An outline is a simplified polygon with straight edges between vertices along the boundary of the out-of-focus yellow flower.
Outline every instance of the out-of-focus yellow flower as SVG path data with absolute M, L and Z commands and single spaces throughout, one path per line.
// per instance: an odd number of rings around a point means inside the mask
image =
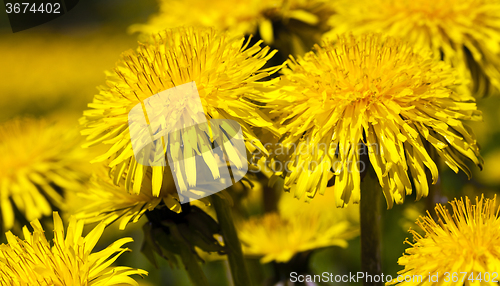
M 351 204 L 343 208 L 338 208 L 336 205 L 336 197 L 334 192 L 327 192 L 320 197 L 322 198 L 304 201 L 295 199 L 293 194 L 287 193 L 283 193 L 280 198 L 278 205 L 280 215 L 284 217 L 290 217 L 299 216 L 305 213 L 320 213 L 324 216 L 330 217 L 333 221 L 340 221 L 345 220 L 355 225 L 359 224 L 359 204 Z
M 95 91 L 95 86 L 101 82 L 104 75 L 104 70 L 113 67 L 115 56 L 136 43 L 132 37 L 116 36 L 105 34 L 72 31 L 70 36 L 60 34 L 56 35 L 47 33 L 34 32 L 27 30 L 21 34 L 5 33 L 1 34 L 0 52 L 3 56 L 0 60 L 0 90 L 2 99 L 0 103 L 0 120 L 5 121 L 21 114 L 34 114 L 47 116 L 55 110 L 74 111 L 80 112 L 91 99 Z
M 485 166 L 487 166 L 484 171 L 478 174 L 478 180 L 484 184 L 495 185 L 500 185 L 500 150 L 498 149 L 487 154 L 484 158 L 485 162 Z
M 347 240 L 358 235 L 359 205 L 351 205 L 346 208 L 337 208 L 335 204 L 335 196 L 331 193 L 325 194 L 324 200 L 314 200 L 307 202 L 297 200 L 289 193 L 282 194 L 278 203 L 278 213 L 268 213 L 261 217 L 254 217 L 239 224 L 239 235 L 244 247 L 245 254 L 251 256 L 262 256 L 262 264 L 272 261 L 281 262 L 287 262 L 297 253 L 324 247 L 333 246 L 347 247 Z
M 415 221 L 416 220 L 423 214 L 424 210 L 424 204 L 414 203 L 413 204 L 409 204 L 405 205 L 405 207 L 402 213 L 402 215 L 399 219 L 398 222 L 402 229 L 405 231 L 412 227 Z
M 131 32 L 140 31 L 148 37 L 150 35 L 166 29 L 174 28 L 180 26 L 213 27 L 222 31 L 230 30 L 238 36 L 242 36 L 246 34 L 254 34 L 260 25 L 264 35 L 271 35 L 272 42 L 272 24 L 264 15 L 264 11 L 270 11 L 279 10 L 282 0 L 278 0 L 264 1 L 260 0 L 240 1 L 242 0 L 226 1 L 218 0 L 210 2 L 199 0 L 190 0 L 186 1 L 174 0 L 158 0 L 160 9 L 158 14 L 152 16 L 147 24 L 137 24 L 130 27 Z
M 331 188 L 336 196 L 336 205 L 342 206 L 350 202 L 360 202 L 360 172 L 369 168 L 368 161 L 373 166 L 385 196 L 389 209 L 394 203 L 402 203 L 406 195 L 412 193 L 412 184 L 409 178 L 410 173 L 417 192 L 417 200 L 428 194 L 426 168 L 430 170 L 434 184 L 438 178 L 437 165 L 429 155 L 426 146 L 433 148 L 456 173 L 461 169 L 470 176 L 470 171 L 462 159 L 468 158 L 480 166 L 479 151 L 474 137 L 462 121 L 481 119 L 471 95 L 456 93 L 454 89 L 459 82 L 454 75 L 454 70 L 443 62 L 435 61 L 427 54 L 414 52 L 410 46 L 394 38 L 373 34 L 360 36 L 340 36 L 336 43 L 326 42 L 301 58 L 289 60 L 277 92 L 268 94 L 269 106 L 273 106 L 281 116 L 279 121 L 285 134 L 281 143 L 290 150 L 289 162 L 284 170 L 286 188 L 290 188 L 297 198 L 314 197 L 317 192 L 324 195 L 329 180 L 335 175 L 335 183 Z
M 439 1 L 425 0 L 365 0 L 357 1 L 341 0 L 335 1 L 337 14 L 331 17 L 330 23 L 334 28 L 328 35 L 347 32 L 358 34 L 369 32 L 381 32 L 410 41 L 418 49 L 423 48 L 432 50 L 435 59 L 442 59 L 456 68 L 463 77 L 474 79 L 474 88 L 478 94 L 490 93 L 487 88 L 490 84 L 496 88 L 500 89 L 500 3 L 495 0 L 443 0 Z
M 64 195 L 61 191 L 74 191 L 80 188 L 90 176 L 89 153 L 80 147 L 84 139 L 78 132 L 78 128 L 69 123 L 61 121 L 56 123 L 50 123 L 46 121 L 29 118 L 11 120 L 0 126 L 0 178 L 0 202 L 4 229 L 10 229 L 15 225 L 15 208 L 29 221 L 50 215 L 53 211 L 52 206 L 64 210 L 68 207 L 64 203 Z
M 240 36 L 258 33 L 266 44 L 271 44 L 276 40 L 285 40 L 287 45 L 293 46 L 295 52 L 300 52 L 308 49 L 319 40 L 322 34 L 332 28 L 326 23 L 333 12 L 332 2 L 322 0 L 251 0 L 247 1 L 237 0 L 217 0 L 209 2 L 201 0 L 159 0 L 160 12 L 153 16 L 147 24 L 138 24 L 131 26 L 130 31 L 139 31 L 148 36 L 166 28 L 173 28 L 179 26 L 192 26 L 211 27 Z M 276 39 L 275 30 L 290 32 L 287 39 Z M 285 44 L 280 46 L 286 48 Z
M 77 286 L 132 285 L 139 285 L 129 275 L 147 275 L 147 271 L 126 267 L 114 267 L 110 265 L 123 253 L 130 250 L 122 247 L 125 243 L 132 242 L 133 238 L 122 238 L 101 251 L 92 253 L 93 249 L 104 231 L 105 224 L 101 223 L 97 226 L 86 236 L 82 237 L 83 221 L 77 221 L 74 216 L 70 220 L 66 235 L 62 221 L 57 212 L 54 212 L 54 237 L 52 246 L 46 238 L 42 227 L 38 219 L 30 223 L 34 230 L 32 234 L 25 225 L 23 229 L 24 241 L 9 232 L 7 234 L 8 245 L 0 244 L 0 285 L 10 286 L 33 285 L 73 285 Z
M 425 217 L 421 217 L 416 223 L 425 233 L 425 237 L 410 228 L 410 232 L 413 236 L 414 243 L 406 242 L 412 246 L 405 251 L 406 255 L 399 258 L 398 263 L 406 268 L 398 273 L 404 277 L 422 277 L 422 281 L 430 281 L 428 276 L 438 274 L 439 278 L 436 283 L 423 283 L 429 285 L 442 285 L 446 284 L 467 285 L 497 285 L 494 272 L 498 272 L 500 268 L 500 221 L 499 213 L 500 208 L 496 206 L 496 197 L 492 200 L 482 198 L 476 198 L 476 204 L 472 206 L 469 198 L 451 201 L 450 204 L 453 210 L 453 215 L 443 205 L 438 204 L 435 209 L 438 216 L 437 223 L 429 214 Z M 419 284 L 414 281 L 401 283 L 397 285 L 415 285 Z
M 187 83 L 195 81 L 206 118 L 234 120 L 240 124 L 247 148 L 251 152 L 257 149 L 266 152 L 262 144 L 252 131 L 251 126 L 272 128 L 273 124 L 259 109 L 258 105 L 247 99 L 251 95 L 257 97 L 270 83 L 262 80 L 277 69 L 261 69 L 275 52 L 270 52 L 269 47 L 261 48 L 259 42 L 249 48 L 249 40 L 231 38 L 210 28 L 180 28 L 164 31 L 154 36 L 152 43 L 140 46 L 136 52 L 131 51 L 124 53 L 114 72 L 108 75 L 108 86 L 101 88 L 100 94 L 95 96 L 93 103 L 89 104 L 90 110 L 85 111 L 81 123 L 85 128 L 84 133 L 89 141 L 87 145 L 105 144 L 111 146 L 107 152 L 94 160 L 101 161 L 111 158 L 110 165 L 115 182 L 125 178 L 125 188 L 139 195 L 144 175 L 151 168 L 152 196 L 159 197 L 165 172 L 171 172 L 166 166 L 147 167 L 139 164 L 134 157 L 128 124 L 128 114 L 132 108 L 154 94 Z M 203 154 L 203 158 L 212 171 L 218 167 L 213 165 L 214 155 L 203 148 L 215 141 L 210 132 L 204 132 L 193 145 L 184 140 L 182 146 L 178 143 L 170 145 L 170 139 L 164 142 L 173 158 L 186 158 L 194 154 Z M 185 119 L 191 116 L 190 102 L 183 101 L 178 104 L 173 102 L 164 106 L 166 112 L 173 112 Z M 196 181 L 196 170 L 178 161 L 173 168 L 185 171 L 190 187 L 192 181 Z M 236 160 L 228 152 L 229 161 Z M 183 124 L 180 119 L 177 124 Z
M 240 224 L 238 233 L 243 245 L 244 253 L 250 256 L 262 256 L 261 263 L 267 263 L 272 261 L 281 262 L 287 262 L 296 254 L 306 251 L 326 247 L 333 246 L 348 247 L 347 239 L 351 238 L 356 235 L 356 231 L 352 230 L 350 224 L 347 220 L 332 220 L 330 216 L 325 216 L 318 212 L 309 212 L 301 215 L 297 215 L 286 217 L 277 213 L 268 213 L 261 217 L 254 217 Z
M 136 223 L 146 211 L 151 211 L 162 202 L 171 210 L 178 213 L 181 209 L 177 194 L 171 173 L 167 172 L 164 173 L 165 184 L 163 184 L 158 196 L 152 196 L 152 184 L 145 184 L 140 190 L 139 194 L 130 193 L 125 189 L 123 182 L 113 182 L 103 167 L 92 176 L 90 187 L 81 189 L 73 199 L 82 199 L 85 203 L 82 207 L 75 211 L 76 217 L 80 219 L 84 219 L 86 223 L 98 222 L 102 221 L 109 225 L 115 221 L 119 221 L 119 228 L 123 230 L 131 222 Z M 145 175 L 145 180 L 150 182 L 151 178 L 150 169 Z M 206 203 L 205 199 L 201 199 Z

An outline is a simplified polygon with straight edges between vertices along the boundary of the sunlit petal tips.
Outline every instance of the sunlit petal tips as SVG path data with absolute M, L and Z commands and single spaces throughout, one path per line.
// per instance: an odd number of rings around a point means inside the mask
M 92 253 L 94 247 L 103 233 L 105 226 L 103 222 L 97 226 L 86 236 L 82 237 L 83 221 L 77 221 L 73 216 L 70 220 L 66 235 L 62 221 L 57 212 L 54 212 L 54 238 L 52 244 L 47 240 L 43 229 L 38 220 L 31 222 L 33 229 L 32 234 L 26 226 L 23 229 L 24 241 L 8 232 L 7 236 L 8 244 L 0 244 L 0 285 L 10 286 L 39 285 L 45 286 L 54 285 L 94 286 L 117 285 L 139 285 L 130 275 L 147 275 L 147 271 L 125 267 L 115 267 L 110 265 L 121 255 L 130 249 L 121 247 L 126 243 L 134 241 L 130 238 L 123 238 L 113 243 L 101 251 Z
M 398 259 L 398 264 L 405 267 L 398 273 L 404 277 L 418 277 L 428 285 L 446 285 L 445 281 L 453 282 L 457 281 L 461 285 L 498 285 L 497 278 L 500 267 L 500 219 L 499 215 L 500 209 L 496 203 L 496 196 L 493 200 L 482 198 L 476 198 L 476 203 L 472 204 L 469 198 L 462 199 L 449 202 L 452 211 L 440 204 L 436 205 L 437 220 L 433 219 L 430 214 L 417 220 L 417 225 L 425 232 L 423 236 L 414 230 L 409 231 L 413 236 L 413 243 L 406 241 L 411 247 L 405 250 L 406 254 Z M 413 281 L 401 283 L 397 285 L 418 285 Z M 436 277 L 430 279 L 429 273 Z
M 394 38 L 373 34 L 358 37 L 344 35 L 338 37 L 335 43 L 328 41 L 303 57 L 288 60 L 288 68 L 284 69 L 279 92 L 271 94 L 284 133 L 281 143 L 290 150 L 285 175 L 285 186 L 299 198 L 315 196 L 318 191 L 323 194 L 329 186 L 335 193 L 338 207 L 350 202 L 357 203 L 360 198 L 360 173 L 372 166 L 382 187 L 389 208 L 404 201 L 405 195 L 411 194 L 414 185 L 418 199 L 428 194 L 428 180 L 426 170 L 430 171 L 433 184 L 438 180 L 438 168 L 427 150 L 434 149 L 450 168 L 457 172 L 461 169 L 470 176 L 470 172 L 463 159 L 469 159 L 477 165 L 481 166 L 478 147 L 475 139 L 463 120 L 478 120 L 481 116 L 471 95 L 456 93 L 455 87 L 459 83 L 452 68 L 443 62 L 433 60 L 428 54 L 416 52 L 407 44 Z M 327 183 L 334 175 L 334 186 Z

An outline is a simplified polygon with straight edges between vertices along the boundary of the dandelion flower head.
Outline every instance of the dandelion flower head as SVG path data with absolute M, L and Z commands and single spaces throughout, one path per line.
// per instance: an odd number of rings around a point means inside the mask
M 54 236 L 53 243 L 48 242 L 43 229 L 38 219 L 30 223 L 33 228 L 32 234 L 25 225 L 23 229 L 24 241 L 9 232 L 7 234 L 8 244 L 0 244 L 0 285 L 10 286 L 33 285 L 58 285 L 93 286 L 116 285 L 139 285 L 136 281 L 128 276 L 137 274 L 142 275 L 147 275 L 147 271 L 126 267 L 115 267 L 111 265 L 120 255 L 129 250 L 121 247 L 126 243 L 131 242 L 132 238 L 123 238 L 118 240 L 99 252 L 91 253 L 105 229 L 104 223 L 100 224 L 84 237 L 82 236 L 83 226 L 83 221 L 76 221 L 75 217 L 71 218 L 65 235 L 63 223 L 57 212 L 54 212 Z
M 470 171 L 464 162 L 466 158 L 481 166 L 476 139 L 463 121 L 480 119 L 473 97 L 466 94 L 459 94 L 454 90 L 459 81 L 451 68 L 443 62 L 433 60 L 428 53 L 415 52 L 408 44 L 397 39 L 376 34 L 368 34 L 363 36 L 341 35 L 336 42 L 325 41 L 322 46 L 315 46 L 315 51 L 298 58 L 291 58 L 279 84 L 281 90 L 268 95 L 276 100 L 271 104 L 280 115 L 281 130 L 284 134 L 281 143 L 292 151 L 285 173 L 285 188 L 291 189 L 297 198 L 313 198 L 317 192 L 324 194 L 328 186 L 335 193 L 337 206 L 343 206 L 350 202 L 359 203 L 361 177 L 359 172 L 372 166 L 381 185 L 389 208 L 395 203 L 403 203 L 405 196 L 412 193 L 412 178 L 418 197 L 427 196 L 429 190 L 426 169 L 430 170 L 433 184 L 438 180 L 438 170 L 426 147 L 433 148 L 456 173 L 461 169 L 470 176 Z M 334 176 L 334 186 L 329 186 L 328 181 Z
M 32 118 L 10 120 L 0 126 L 0 178 L 1 210 L 4 229 L 11 229 L 14 225 L 15 221 L 21 219 L 15 217 L 16 209 L 29 221 L 51 215 L 53 207 L 64 209 L 64 194 L 60 191 L 74 191 L 80 188 L 90 175 L 89 153 L 80 147 L 83 139 L 74 127 L 61 121 L 55 123 Z
M 330 23 L 334 28 L 328 35 L 347 32 L 358 34 L 369 32 L 380 32 L 407 40 L 418 49 L 431 49 L 435 59 L 442 59 L 456 68 L 464 78 L 473 78 L 475 83 L 474 90 L 479 93 L 485 93 L 490 84 L 498 90 L 500 83 L 500 2 L 493 0 L 443 0 L 439 1 L 425 0 L 365 0 L 357 1 L 339 0 L 336 6 L 337 13 L 331 17 Z
M 210 28 L 179 28 L 164 31 L 153 36 L 151 43 L 141 44 L 137 51 L 125 52 L 113 73 L 109 73 L 106 87 L 102 87 L 100 94 L 95 96 L 89 110 L 85 111 L 81 123 L 86 129 L 82 132 L 87 135 L 88 145 L 105 144 L 110 146 L 107 152 L 98 157 L 94 161 L 103 161 L 109 158 L 113 176 L 117 180 L 125 179 L 125 188 L 139 195 L 143 180 L 148 169 L 152 169 L 152 195 L 159 196 L 164 173 L 170 171 L 163 166 L 145 167 L 135 160 L 129 132 L 127 116 L 132 108 L 154 94 L 187 83 L 195 81 L 206 119 L 229 119 L 239 123 L 249 152 L 259 149 L 266 152 L 264 147 L 252 131 L 251 127 L 272 127 L 273 123 L 261 112 L 256 104 L 248 99 L 249 95 L 256 96 L 269 86 L 268 82 L 262 80 L 277 68 L 261 69 L 274 54 L 268 47 L 262 48 L 259 42 L 252 46 L 242 38 L 234 38 Z M 180 157 L 203 153 L 203 158 L 213 171 L 215 158 L 211 152 L 202 152 L 199 143 L 188 144 L 184 140 L 184 144 L 174 144 L 166 152 L 174 157 Z M 193 118 L 189 102 L 184 101 L 165 105 L 165 112 L 174 111 L 179 118 Z M 171 166 L 186 171 L 189 187 L 196 179 L 196 172 L 188 164 Z M 211 144 L 214 139 L 208 130 L 197 142 L 205 142 L 204 146 Z M 165 146 L 169 146 L 170 139 L 166 139 Z M 230 161 L 236 158 L 229 156 Z
M 245 254 L 252 256 L 261 256 L 263 264 L 271 261 L 282 262 L 288 262 L 295 254 L 319 248 L 332 246 L 347 247 L 348 240 L 358 235 L 359 231 L 359 206 L 351 205 L 345 208 L 336 208 L 335 203 L 335 196 L 330 192 L 320 199 L 307 202 L 296 200 L 291 194 L 283 193 L 278 201 L 278 212 L 268 213 L 260 217 L 252 217 L 240 224 L 239 234 L 244 246 Z
M 262 257 L 260 262 L 267 263 L 272 261 L 281 262 L 287 262 L 296 254 L 302 252 L 330 246 L 348 247 L 348 240 L 356 235 L 348 221 L 343 219 L 333 220 L 329 216 L 325 216 L 317 212 L 287 217 L 274 212 L 268 213 L 261 217 L 254 217 L 240 224 L 238 233 L 242 242 L 245 255 Z
M 235 35 L 241 36 L 259 33 L 266 44 L 272 44 L 275 39 L 273 24 L 279 22 L 285 24 L 291 21 L 296 21 L 313 26 L 326 26 L 327 19 L 333 14 L 333 10 L 328 1 L 320 0 L 272 0 L 268 1 L 258 0 L 245 1 L 241 0 L 216 0 L 209 2 L 201 0 L 189 0 L 185 1 L 175 0 L 159 0 L 160 12 L 153 16 L 147 24 L 137 24 L 130 27 L 131 31 L 139 31 L 147 35 L 157 32 L 166 28 L 174 28 L 178 26 L 212 27 L 222 31 L 227 31 Z M 326 31 L 325 27 L 320 28 Z
M 500 235 L 498 231 L 500 227 L 500 209 L 496 203 L 496 198 L 488 199 L 476 198 L 476 205 L 472 204 L 469 198 L 459 200 L 455 199 L 449 203 L 452 209 L 452 214 L 445 206 L 438 204 L 435 208 L 438 220 L 433 219 L 429 213 L 426 217 L 422 217 L 415 223 L 425 232 L 424 236 L 410 228 L 410 232 L 413 236 L 413 243 L 406 241 L 411 247 L 405 250 L 406 254 L 399 258 L 398 263 L 405 268 L 398 273 L 405 276 L 421 275 L 426 282 L 428 273 L 435 274 L 439 272 L 439 281 L 451 281 L 452 277 L 447 277 L 444 272 L 455 273 L 460 273 L 458 278 L 460 285 L 468 285 L 485 284 L 498 285 L 492 281 L 496 279 L 493 273 L 500 269 Z M 399 285 L 409 284 L 404 282 Z M 475 280 L 479 277 L 483 280 Z
M 91 179 L 90 186 L 77 192 L 73 199 L 84 202 L 81 207 L 75 210 L 75 216 L 79 219 L 83 219 L 86 223 L 103 222 L 108 225 L 118 220 L 120 229 L 125 229 L 128 223 L 136 223 L 146 211 L 150 211 L 157 207 L 162 203 L 173 212 L 180 213 L 181 207 L 171 173 L 167 172 L 164 173 L 165 184 L 163 184 L 159 196 L 152 196 L 152 184 L 146 184 L 140 189 L 140 193 L 138 194 L 128 192 L 124 186 L 125 182 L 119 181 L 115 183 L 109 176 L 105 168 L 101 168 L 94 173 Z M 145 175 L 145 181 L 150 181 L 152 175 L 149 169 Z M 206 203 L 208 201 L 201 199 Z

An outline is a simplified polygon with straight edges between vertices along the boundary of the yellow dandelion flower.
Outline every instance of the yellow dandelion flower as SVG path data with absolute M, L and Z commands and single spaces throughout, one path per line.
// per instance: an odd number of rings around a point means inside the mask
M 4 229 L 10 229 L 14 226 L 16 209 L 29 221 L 50 215 L 54 207 L 64 210 L 65 208 L 63 195 L 61 191 L 74 191 L 81 187 L 90 175 L 88 160 L 89 153 L 80 147 L 83 139 L 74 127 L 62 121 L 55 123 L 50 123 L 44 120 L 27 118 L 13 120 L 0 125 L 0 180 L 1 210 Z
M 331 217 L 332 220 L 341 221 L 348 221 L 356 227 L 359 225 L 359 204 L 351 204 L 343 208 L 336 208 L 336 197 L 334 192 L 327 192 L 319 199 L 315 199 L 307 201 L 297 200 L 291 193 L 284 192 L 281 196 L 278 203 L 278 209 L 281 216 L 286 217 L 293 217 L 305 213 L 320 213 L 324 216 Z
M 8 245 L 0 244 L 0 285 L 10 286 L 33 285 L 82 285 L 94 286 L 115 285 L 139 285 L 129 275 L 147 275 L 147 271 L 125 267 L 114 267 L 110 265 L 123 253 L 130 250 L 121 246 L 134 240 L 130 238 L 124 238 L 120 239 L 101 251 L 92 253 L 93 249 L 104 231 L 105 224 L 101 223 L 97 226 L 86 236 L 82 237 L 83 222 L 71 217 L 65 237 L 63 222 L 56 211 L 53 215 L 54 223 L 54 237 L 52 246 L 46 238 L 43 228 L 38 220 L 32 221 L 33 233 L 31 233 L 25 225 L 23 229 L 24 241 L 9 232 L 7 234 Z
M 171 173 L 165 172 L 164 182 L 158 196 L 152 196 L 152 184 L 145 184 L 140 190 L 139 194 L 130 193 L 125 189 L 123 182 L 117 182 L 118 185 L 115 184 L 103 167 L 93 175 L 89 188 L 79 190 L 74 199 L 80 199 L 85 202 L 81 207 L 75 210 L 76 217 L 80 219 L 84 219 L 86 223 L 90 223 L 103 221 L 107 226 L 115 221 L 119 221 L 119 228 L 123 230 L 129 222 L 136 223 L 146 211 L 150 211 L 157 207 L 162 202 L 171 210 L 175 212 L 180 212 L 181 208 Z M 150 169 L 145 175 L 145 180 L 150 182 L 151 178 Z
M 298 253 L 330 246 L 347 247 L 347 240 L 359 235 L 359 205 L 352 205 L 345 208 L 335 208 L 335 196 L 328 192 L 322 200 L 314 200 L 307 202 L 296 200 L 291 194 L 283 193 L 278 201 L 278 212 L 268 213 L 260 217 L 253 217 L 237 224 L 239 236 L 244 246 L 245 255 L 262 257 L 262 264 L 272 261 L 281 262 L 287 262 Z
M 255 217 L 241 223 L 238 227 L 238 234 L 242 243 L 245 255 L 262 257 L 260 262 L 265 263 L 273 261 L 280 262 L 287 262 L 296 254 L 306 251 L 326 247 L 333 246 L 348 247 L 347 239 L 351 238 L 357 233 L 351 229 L 351 225 L 347 220 L 339 219 L 335 220 L 330 216 L 323 215 L 319 212 L 310 212 L 288 217 L 276 213 L 268 213 L 261 217 Z
M 336 7 L 337 14 L 331 17 L 330 23 L 334 28 L 332 34 L 348 32 L 359 34 L 369 32 L 381 32 L 410 41 L 418 49 L 422 48 L 431 49 L 435 58 L 443 60 L 459 70 L 460 75 L 468 78 L 473 77 L 475 84 L 474 88 L 480 95 L 488 92 L 487 88 L 490 84 L 496 88 L 500 89 L 500 2 L 493 0 L 444 0 L 440 1 L 424 0 L 373 0 L 365 0 L 353 2 L 346 0 L 339 0 Z
M 472 205 L 469 198 L 451 201 L 450 204 L 453 210 L 452 215 L 444 205 L 438 204 L 435 209 L 438 217 L 437 222 L 429 214 L 425 217 L 421 217 L 416 223 L 425 233 L 424 237 L 412 229 L 410 232 L 413 236 L 414 243 L 405 242 L 412 246 L 406 250 L 406 254 L 399 258 L 398 263 L 406 268 L 398 273 L 404 277 L 421 276 L 426 285 L 442 285 L 447 284 L 464 285 L 498 285 L 498 276 L 498 272 L 500 268 L 500 222 L 500 207 L 496 207 L 496 197 L 492 200 L 482 198 L 476 198 L 476 204 Z M 419 283 L 404 282 L 399 285 L 415 285 Z M 430 280 L 429 275 L 436 276 Z M 433 280 L 440 283 L 431 283 Z
M 277 69 L 261 69 L 274 54 L 268 47 L 260 48 L 261 42 L 249 47 L 249 41 L 229 37 L 210 28 L 181 28 L 165 31 L 153 36 L 153 43 L 141 45 L 136 52 L 130 51 L 124 53 L 114 72 L 108 75 L 108 87 L 102 87 L 100 94 L 95 96 L 93 103 L 89 104 L 90 110 L 85 111 L 81 123 L 85 128 L 83 134 L 88 136 L 88 146 L 103 143 L 111 146 L 108 151 L 94 160 L 101 161 L 111 158 L 110 165 L 115 181 L 125 178 L 125 188 L 138 194 L 147 170 L 152 169 L 152 193 L 155 197 L 159 196 L 164 174 L 168 169 L 163 166 L 147 167 L 139 164 L 134 157 L 127 116 L 133 107 L 141 103 L 147 98 L 162 91 L 195 81 L 204 113 L 208 119 L 229 119 L 239 123 L 249 151 L 259 150 L 266 151 L 251 129 L 252 126 L 272 128 L 273 124 L 259 109 L 256 104 L 246 98 L 258 94 L 270 83 L 262 80 Z M 171 144 L 168 138 L 164 146 L 170 146 L 166 152 L 174 158 L 186 158 L 193 154 L 203 153 L 203 159 L 214 173 L 216 159 L 203 148 L 215 141 L 207 130 L 199 139 L 205 143 L 190 144 L 186 141 L 182 144 Z M 171 102 L 164 106 L 166 113 L 174 110 L 177 115 L 190 119 L 195 117 L 189 102 Z M 185 164 L 174 168 L 185 168 L 189 185 L 196 180 L 196 170 Z M 230 162 L 238 161 L 238 156 L 232 156 L 228 153 Z M 231 148 L 224 143 L 224 148 Z
M 211 2 L 196 0 L 181 1 L 179 0 L 159 0 L 159 6 L 160 10 L 158 14 L 152 16 L 147 24 L 138 24 L 134 25 L 129 29 L 132 31 L 140 31 L 147 36 L 165 29 L 181 26 L 209 27 L 213 27 L 218 30 L 225 31 L 230 29 L 239 36 L 247 34 L 252 34 L 256 32 L 260 22 L 266 34 L 272 33 L 272 28 L 271 23 L 264 24 L 265 20 L 263 12 L 272 9 L 279 9 L 281 0 L 264 1 L 260 0 L 243 1 L 239 0 L 229 1 L 218 0 Z
M 0 105 L 0 120 L 4 121 L 22 114 L 33 114 L 50 116 L 56 111 L 61 112 L 81 112 L 83 106 L 91 99 L 95 90 L 95 86 L 101 82 L 104 69 L 112 67 L 114 63 L 114 56 L 135 43 L 134 39 L 122 33 L 111 34 L 102 30 L 83 30 L 71 32 L 72 35 L 47 31 L 39 31 L 27 34 L 21 38 L 14 33 L 2 31 L 2 40 L 0 44 L 0 54 L 5 55 L 1 60 L 0 79 L 0 89 L 2 93 L 2 99 Z
M 310 40 L 318 40 L 322 34 L 332 28 L 327 25 L 328 18 L 334 13 L 330 1 L 320 0 L 273 0 L 269 1 L 257 0 L 244 1 L 240 0 L 217 0 L 209 2 L 201 0 L 190 0 L 186 1 L 176 0 L 159 0 L 160 11 L 150 19 L 147 24 L 137 24 L 130 27 L 131 32 L 139 31 L 146 35 L 157 32 L 166 28 L 172 28 L 180 26 L 214 27 L 219 30 L 226 31 L 239 36 L 259 33 L 266 44 L 271 44 L 280 36 L 274 34 L 276 30 L 291 32 L 291 39 L 285 39 L 295 46 L 305 45 L 308 50 L 316 41 L 299 42 L 307 38 L 313 38 Z M 301 46 L 299 50 L 304 50 Z M 279 27 L 284 25 L 286 28 Z
M 336 205 L 342 206 L 350 202 L 360 202 L 360 173 L 370 167 L 368 161 L 374 169 L 384 193 L 389 208 L 395 203 L 403 203 L 405 195 L 412 193 L 412 180 L 417 192 L 417 199 L 428 195 L 428 183 L 425 171 L 429 168 L 434 184 L 438 178 L 437 166 L 428 153 L 426 146 L 434 149 L 456 173 L 460 168 L 470 176 L 471 172 L 462 159 L 468 158 L 480 166 L 478 149 L 475 138 L 463 121 L 480 119 L 473 97 L 456 93 L 453 88 L 459 83 L 450 67 L 443 62 L 433 61 L 428 54 L 414 52 L 410 46 L 394 38 L 373 34 L 360 36 L 339 36 L 337 43 L 326 42 L 321 46 L 316 46 L 315 51 L 297 59 L 291 58 L 279 84 L 281 88 L 267 97 L 276 101 L 272 105 L 281 113 L 280 123 L 285 134 L 281 143 L 290 150 L 289 162 L 284 170 L 286 188 L 291 188 L 297 198 L 314 197 L 317 192 L 324 195 L 331 177 L 335 176 L 332 188 L 336 196 Z

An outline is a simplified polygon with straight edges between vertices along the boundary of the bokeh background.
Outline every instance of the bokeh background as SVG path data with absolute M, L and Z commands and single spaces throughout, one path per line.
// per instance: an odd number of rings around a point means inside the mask
M 73 120 L 76 127 L 78 118 L 97 92 L 97 86 L 105 83 L 105 70 L 112 70 L 122 51 L 136 48 L 138 35 L 126 32 L 129 26 L 138 23 L 145 23 L 150 15 L 159 10 L 155 0 L 84 0 L 64 16 L 37 27 L 17 33 L 12 33 L 5 11 L 0 11 L 0 122 L 5 122 L 14 118 L 26 116 Z M 478 107 L 483 113 L 484 122 L 470 122 L 480 144 L 485 164 L 482 173 L 474 166 L 470 166 L 474 176 L 470 181 L 464 173 L 457 174 L 443 165 L 438 186 L 433 186 L 432 197 L 414 203 L 415 196 L 407 197 L 406 203 L 383 212 L 383 273 L 394 276 L 403 268 L 397 265 L 397 260 L 408 246 L 402 243 L 409 235 L 407 231 L 410 227 L 416 228 L 413 221 L 435 202 L 446 202 L 450 199 L 466 195 L 472 197 L 485 193 L 488 198 L 500 191 L 500 97 L 489 97 L 478 100 Z M 144 220 L 129 226 L 126 231 L 119 231 L 116 224 L 107 229 L 96 250 L 101 249 L 120 237 L 131 236 L 136 242 L 127 246 L 134 251 L 122 255 L 115 264 L 148 270 L 150 274 L 142 280 L 138 279 L 141 285 L 190 285 L 183 269 L 171 269 L 167 261 L 160 260 L 159 269 L 155 269 L 139 251 L 143 238 L 141 227 Z M 325 271 L 335 275 L 360 271 L 360 237 L 350 240 L 348 248 L 332 247 L 315 251 L 311 259 L 311 274 L 320 274 Z M 212 285 L 229 285 L 227 263 L 221 259 L 203 264 L 204 271 Z M 273 264 L 261 265 L 258 259 L 249 259 L 251 277 L 256 281 L 256 285 L 274 275 Z

